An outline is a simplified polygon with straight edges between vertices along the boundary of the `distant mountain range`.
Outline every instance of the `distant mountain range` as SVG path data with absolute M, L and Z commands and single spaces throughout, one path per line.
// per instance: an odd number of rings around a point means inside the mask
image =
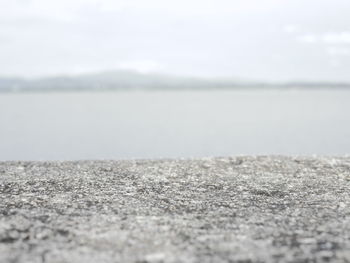
M 313 82 L 299 82 L 277 83 L 257 82 L 237 81 L 226 79 L 211 79 L 171 76 L 156 74 L 145 74 L 129 71 L 115 71 L 102 73 L 71 76 L 64 76 L 34 79 L 10 78 L 0 78 L 0 92 L 40 91 L 76 91 L 93 90 L 97 91 L 104 90 L 120 90 L 141 89 L 148 90 L 155 89 L 164 90 L 187 89 L 191 90 L 196 89 L 227 89 L 250 88 L 310 88 L 314 89 L 319 88 L 350 88 L 350 83 L 335 83 Z

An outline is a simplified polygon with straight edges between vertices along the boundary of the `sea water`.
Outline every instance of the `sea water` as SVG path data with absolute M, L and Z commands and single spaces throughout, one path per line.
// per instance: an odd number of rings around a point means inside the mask
M 324 155 L 341 155 L 350 153 L 350 90 L 342 89 L 289 90 L 265 89 L 243 90 L 135 91 L 18 93 L 0 93 L 0 160 L 67 160 L 90 159 L 107 159 L 199 157 L 261 154 Z

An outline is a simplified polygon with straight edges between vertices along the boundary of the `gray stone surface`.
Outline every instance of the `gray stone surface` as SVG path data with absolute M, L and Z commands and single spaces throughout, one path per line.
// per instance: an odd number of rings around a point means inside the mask
M 0 262 L 328 262 L 350 262 L 350 157 L 296 157 L 262 156 L 257 157 L 213 158 L 197 160 L 42 162 L 0 162 Z

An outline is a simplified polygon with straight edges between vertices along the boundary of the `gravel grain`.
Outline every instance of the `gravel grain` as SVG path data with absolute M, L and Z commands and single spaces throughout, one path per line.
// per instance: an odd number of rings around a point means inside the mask
M 0 162 L 0 262 L 188 262 L 350 262 L 350 157 L 321 157 L 243 156 L 228 158 L 212 158 L 189 160 L 80 161 L 76 162 Z

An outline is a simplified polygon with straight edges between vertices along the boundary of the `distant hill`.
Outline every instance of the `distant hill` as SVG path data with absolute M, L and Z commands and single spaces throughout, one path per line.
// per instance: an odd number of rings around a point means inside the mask
M 248 88 L 350 88 L 350 84 L 342 83 L 306 83 L 302 82 L 284 83 L 273 83 L 255 82 L 237 81 L 225 79 L 211 79 L 171 76 L 156 74 L 143 74 L 131 71 L 116 71 L 93 74 L 88 74 L 72 76 L 63 76 L 34 79 L 10 78 L 0 78 L 0 92 L 39 91 L 76 91 L 93 90 L 97 91 L 104 90 L 119 90 L 142 89 L 148 90 L 153 89 L 159 89 L 163 90 L 170 89 L 215 89 Z

